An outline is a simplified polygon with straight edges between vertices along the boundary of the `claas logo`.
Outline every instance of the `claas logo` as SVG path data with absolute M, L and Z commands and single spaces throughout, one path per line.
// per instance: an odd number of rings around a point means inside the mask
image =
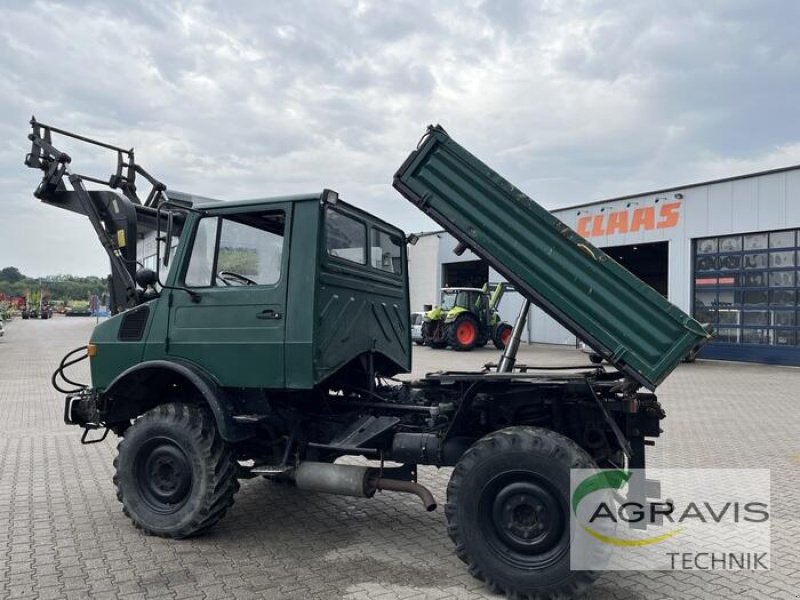
M 679 223 L 681 202 L 675 202 L 662 205 L 658 207 L 654 206 L 641 207 L 630 210 L 621 210 L 595 215 L 587 215 L 578 219 L 576 228 L 578 233 L 585 238 L 659 229 L 668 229 L 674 227 Z

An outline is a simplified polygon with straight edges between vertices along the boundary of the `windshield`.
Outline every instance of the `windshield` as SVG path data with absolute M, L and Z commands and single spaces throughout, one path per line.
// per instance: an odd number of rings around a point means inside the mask
M 447 292 L 443 291 L 441 301 L 441 308 L 444 310 L 449 310 L 453 308 L 456 304 L 457 292 Z

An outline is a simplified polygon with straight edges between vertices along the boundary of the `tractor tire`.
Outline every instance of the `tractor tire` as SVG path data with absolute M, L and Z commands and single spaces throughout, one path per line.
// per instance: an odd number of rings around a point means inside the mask
M 447 327 L 447 342 L 454 350 L 461 351 L 470 351 L 477 345 L 480 335 L 480 330 L 478 320 L 471 314 L 466 312 L 461 314 L 451 323 Z
M 536 427 L 516 426 L 494 432 L 478 440 L 462 457 L 454 468 L 447 490 L 446 515 L 449 535 L 459 558 L 467 564 L 470 574 L 485 582 L 492 591 L 504 593 L 511 598 L 532 599 L 568 598 L 578 594 L 590 586 L 596 577 L 595 571 L 570 571 L 570 538 L 569 501 L 571 468 L 596 468 L 592 458 L 573 441 L 553 431 Z
M 513 327 L 506 323 L 499 323 L 495 329 L 493 337 L 493 342 L 496 349 L 502 350 L 506 347 L 513 331 Z
M 442 335 L 443 323 L 439 321 L 431 321 L 423 323 L 422 328 L 423 344 L 435 349 L 441 349 L 447 347 L 447 341 L 444 335 Z
M 213 417 L 204 407 L 180 403 L 170 403 L 153 408 L 134 422 L 118 445 L 118 455 L 114 461 L 115 473 L 113 481 L 125 515 L 131 519 L 136 527 L 148 534 L 161 537 L 181 539 L 201 534 L 219 521 L 233 503 L 235 494 L 239 488 L 237 477 L 238 465 L 230 449 L 218 433 Z

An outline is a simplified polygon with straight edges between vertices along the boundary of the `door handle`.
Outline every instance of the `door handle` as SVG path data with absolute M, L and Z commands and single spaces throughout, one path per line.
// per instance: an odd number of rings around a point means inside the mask
M 257 315 L 257 319 L 266 320 L 277 320 L 282 318 L 282 314 L 272 309 L 266 309 Z

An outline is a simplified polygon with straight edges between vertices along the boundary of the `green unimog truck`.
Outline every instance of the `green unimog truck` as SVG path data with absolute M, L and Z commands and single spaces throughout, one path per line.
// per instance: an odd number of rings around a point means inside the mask
M 44 203 L 87 215 L 111 261 L 112 316 L 97 326 L 88 343 L 65 356 L 53 379 L 65 396 L 65 422 L 84 428 L 82 442 L 98 441 L 112 431 L 119 439 L 113 482 L 125 514 L 146 534 L 181 539 L 206 532 L 230 510 L 240 479 L 261 476 L 295 483 L 298 488 L 369 498 L 381 489 L 418 495 L 429 511 L 437 506 L 432 494 L 417 480 L 418 464 L 453 468 L 445 505 L 447 532 L 472 575 L 516 598 L 564 597 L 586 588 L 595 574 L 570 570 L 569 477 L 570 468 L 645 467 L 645 446 L 658 436 L 664 412 L 652 391 L 707 334 L 702 327 L 476 159 L 438 127 L 431 128 L 395 175 L 393 187 L 509 280 L 526 300 L 498 364 L 475 372 L 437 372 L 400 384 L 390 378 L 411 368 L 406 238 L 401 230 L 343 200 L 331 189 L 299 196 L 220 202 L 173 192 L 135 162 L 134 152 L 33 121 L 27 166 L 44 171 L 35 195 Z M 530 302 L 535 303 L 587 342 L 612 365 L 551 369 L 514 364 Z M 71 157 L 57 149 L 53 137 L 60 134 L 115 152 L 118 169 L 107 179 L 73 172 Z M 64 369 L 89 356 L 92 385 L 76 384 Z M 337 464 L 343 456 L 367 457 L 364 465 Z M 138 186 L 150 187 L 145 198 Z

